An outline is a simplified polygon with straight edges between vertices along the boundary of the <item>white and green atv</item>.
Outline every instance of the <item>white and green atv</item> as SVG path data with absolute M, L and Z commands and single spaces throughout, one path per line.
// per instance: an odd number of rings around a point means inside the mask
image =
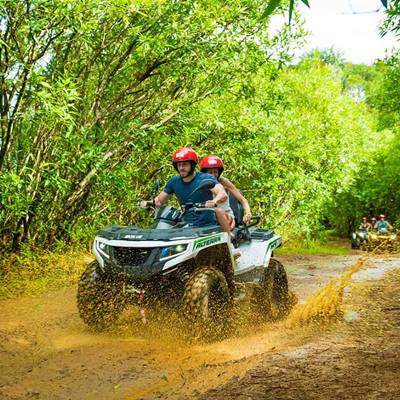
M 97 329 L 106 329 L 114 323 L 127 305 L 133 303 L 140 307 L 143 322 L 146 322 L 145 309 L 157 304 L 167 305 L 179 313 L 195 337 L 206 338 L 228 333 L 231 326 L 231 316 L 235 301 L 243 298 L 250 292 L 252 297 L 251 303 L 261 318 L 270 319 L 283 317 L 294 303 L 289 295 L 286 272 L 280 262 L 272 258 L 273 251 L 281 245 L 281 237 L 269 230 L 254 228 L 260 219 L 256 216 L 247 227 L 242 223 L 242 206 L 232 197 L 230 201 L 236 218 L 233 245 L 230 235 L 222 231 L 219 225 L 202 227 L 194 227 L 185 223 L 185 213 L 211 211 L 200 204 L 186 204 L 182 212 L 169 205 L 157 210 L 154 223 L 151 229 L 141 229 L 134 226 L 113 225 L 100 230 L 94 241 L 93 250 L 96 260 L 87 267 L 80 279 L 77 297 L 79 313 L 86 324 Z M 214 185 L 208 181 L 204 181 L 196 190 L 207 190 Z

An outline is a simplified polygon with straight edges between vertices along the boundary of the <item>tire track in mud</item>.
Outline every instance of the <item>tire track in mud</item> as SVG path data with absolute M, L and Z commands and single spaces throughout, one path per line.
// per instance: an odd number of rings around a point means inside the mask
M 280 323 L 257 326 L 244 326 L 240 335 L 217 343 L 201 345 L 188 345 L 180 337 L 169 330 L 145 331 L 136 312 L 127 313 L 125 321 L 115 332 L 97 334 L 89 331 L 80 320 L 76 311 L 75 298 L 76 288 L 49 293 L 36 298 L 1 301 L 0 332 L 0 397 L 6 399 L 34 398 L 39 399 L 117 399 L 186 398 L 197 395 L 211 388 L 220 386 L 234 377 L 238 379 L 261 362 L 265 354 L 275 354 L 294 351 L 298 348 L 313 342 L 320 332 L 325 332 L 326 326 L 307 326 L 289 330 Z M 307 295 L 326 284 L 332 278 L 340 275 L 354 264 L 358 256 L 311 256 L 307 257 L 281 257 L 288 270 L 290 285 L 302 301 Z M 383 264 L 382 257 L 374 257 L 369 263 Z

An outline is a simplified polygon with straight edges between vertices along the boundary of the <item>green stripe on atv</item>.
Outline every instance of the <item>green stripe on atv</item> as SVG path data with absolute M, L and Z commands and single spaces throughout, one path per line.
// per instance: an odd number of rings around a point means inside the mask
M 279 239 L 275 240 L 276 241 L 270 243 L 268 247 L 269 250 L 273 250 L 278 247 L 279 243 L 280 245 L 280 240 Z
M 194 250 L 196 250 L 222 241 L 223 234 L 218 234 L 216 235 L 210 236 L 196 240 L 194 243 Z

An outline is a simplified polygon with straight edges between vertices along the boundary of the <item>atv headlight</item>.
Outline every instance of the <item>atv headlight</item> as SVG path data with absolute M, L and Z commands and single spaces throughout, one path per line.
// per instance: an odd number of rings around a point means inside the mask
M 179 245 L 165 247 L 161 248 L 160 253 L 160 260 L 173 256 L 177 255 L 183 252 L 187 249 L 187 244 L 177 244 Z
M 379 237 L 375 234 L 373 234 L 372 236 L 371 234 L 371 239 L 374 240 L 375 240 Z
M 103 242 L 97 241 L 96 240 L 96 245 L 97 249 L 101 255 L 107 257 L 105 258 L 110 258 L 110 246 Z
M 393 240 L 397 239 L 396 238 L 396 235 L 392 234 L 391 236 L 390 234 L 390 239 Z

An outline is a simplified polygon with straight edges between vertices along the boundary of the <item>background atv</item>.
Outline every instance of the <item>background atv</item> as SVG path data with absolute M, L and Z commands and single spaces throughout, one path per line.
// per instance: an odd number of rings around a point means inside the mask
M 368 231 L 359 229 L 351 234 L 351 245 L 352 249 L 361 249 L 359 248 L 366 250 L 366 246 L 368 242 Z
M 187 212 L 214 212 L 200 204 L 186 204 L 183 213 L 168 205 L 157 211 L 152 229 L 141 229 L 134 226 L 111 226 L 100 230 L 94 241 L 93 248 L 96 260 L 87 267 L 79 282 L 77 299 L 80 316 L 89 326 L 104 330 L 114 323 L 127 304 L 138 304 L 145 320 L 144 307 L 151 308 L 159 304 L 167 306 L 181 315 L 192 335 L 197 338 L 219 338 L 227 334 L 231 328 L 230 322 L 234 303 L 251 294 L 254 311 L 263 319 L 282 318 L 294 304 L 294 296 L 289 295 L 286 272 L 280 262 L 271 258 L 273 251 L 281 245 L 281 238 L 269 230 L 254 228 L 259 222 L 259 216 L 253 218 L 249 226 L 245 226 L 242 221 L 243 209 L 234 198 L 230 198 L 232 208 L 235 214 L 237 226 L 233 233 L 236 248 L 232 245 L 230 236 L 217 225 L 198 228 L 186 224 L 184 219 Z M 204 181 L 197 190 L 209 190 L 214 184 Z
M 369 232 L 368 237 L 367 249 L 368 251 L 377 253 L 382 252 L 397 252 L 397 236 L 395 233 L 391 232 L 371 231 L 373 232 Z

